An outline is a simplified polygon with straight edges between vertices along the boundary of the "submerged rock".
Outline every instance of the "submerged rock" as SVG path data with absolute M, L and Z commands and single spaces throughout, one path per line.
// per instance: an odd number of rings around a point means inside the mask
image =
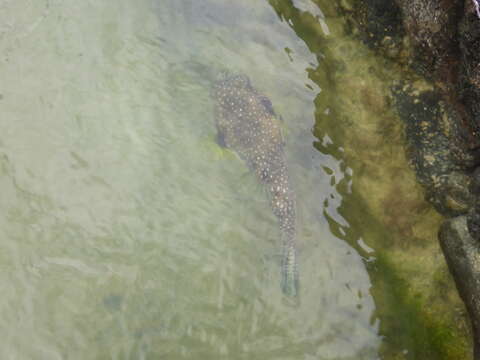
M 467 219 L 464 215 L 445 221 L 440 230 L 439 235 L 440 243 L 450 270 L 455 279 L 458 290 L 466 306 L 471 318 L 474 340 L 474 355 L 475 359 L 480 359 L 480 297 L 477 295 L 480 294 L 480 243 L 470 235 L 467 226 Z

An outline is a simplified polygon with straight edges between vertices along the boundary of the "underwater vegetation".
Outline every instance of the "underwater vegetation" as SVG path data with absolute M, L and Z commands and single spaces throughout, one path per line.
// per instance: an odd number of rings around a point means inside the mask
M 320 150 L 342 158 L 353 171 L 350 201 L 345 201 L 339 210 L 354 231 L 331 220 L 331 231 L 351 244 L 364 256 L 373 284 L 371 291 L 377 304 L 376 317 L 380 323 L 380 334 L 384 337 L 381 352 L 382 359 L 467 359 L 471 357 L 469 328 L 465 308 L 457 293 L 437 240 L 437 234 L 442 218 L 425 199 L 425 191 L 418 183 L 409 159 L 404 124 L 397 114 L 391 89 L 406 80 L 412 80 L 417 89 L 429 89 L 429 85 L 400 62 L 391 61 L 391 57 L 403 54 L 403 50 L 397 51 L 393 45 L 388 54 L 375 52 L 357 36 L 359 32 L 354 22 L 348 21 L 348 12 L 355 7 L 347 1 L 330 4 L 318 2 L 326 17 L 333 40 L 323 34 L 319 22 L 309 13 L 296 8 L 293 2 L 270 1 L 277 14 L 288 21 L 292 28 L 317 57 L 319 66 L 308 70 L 309 77 L 321 87 L 327 87 L 331 91 L 320 93 L 315 100 L 316 121 L 313 131 L 318 140 L 314 145 Z M 327 133 L 334 145 L 325 145 L 322 141 Z M 359 229 L 364 230 L 363 236 L 357 237 Z

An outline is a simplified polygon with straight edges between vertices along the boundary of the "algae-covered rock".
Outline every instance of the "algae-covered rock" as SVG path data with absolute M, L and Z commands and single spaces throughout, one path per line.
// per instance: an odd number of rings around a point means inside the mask
M 352 175 L 346 176 L 351 183 L 350 190 L 342 192 L 347 199 L 338 210 L 350 225 L 336 232 L 334 221 L 329 222 L 333 233 L 348 242 L 364 256 L 372 279 L 372 291 L 377 307 L 375 320 L 379 319 L 379 332 L 383 339 L 380 357 L 385 360 L 404 359 L 427 359 L 431 360 L 468 359 L 469 337 L 464 306 L 457 293 L 437 240 L 437 231 L 443 219 L 424 199 L 424 189 L 417 183 L 415 173 L 409 165 L 409 158 L 405 151 L 405 129 L 408 122 L 402 122 L 393 105 L 397 100 L 391 94 L 392 87 L 416 76 L 408 68 L 391 61 L 396 55 L 403 56 L 404 41 L 395 2 L 374 0 L 356 1 L 343 0 L 336 3 L 345 17 L 335 17 L 333 10 L 326 22 L 336 38 L 321 37 L 310 16 L 294 8 L 294 3 L 270 1 L 278 15 L 285 19 L 297 34 L 317 56 L 319 66 L 309 70 L 309 78 L 323 88 L 331 90 L 320 92 L 315 101 L 316 122 L 312 133 L 319 139 L 314 144 L 319 150 L 341 159 Z M 445 108 L 438 104 L 440 96 L 433 94 L 433 85 L 423 82 L 410 92 L 405 92 L 405 101 L 402 108 L 409 117 L 411 110 L 429 120 L 427 115 L 432 108 L 438 113 L 437 123 L 427 125 L 433 130 L 435 124 L 442 126 L 444 158 L 448 158 L 448 165 L 427 166 L 423 176 L 426 182 L 433 183 L 433 175 L 439 172 L 443 174 L 460 173 L 450 178 L 442 178 L 452 189 L 451 195 L 445 202 L 456 211 L 463 211 L 465 196 L 462 185 L 463 161 L 470 160 L 462 150 L 458 154 L 448 147 L 448 135 L 453 129 L 445 119 Z M 414 99 L 426 91 L 431 96 L 427 110 Z M 420 117 L 413 116 L 409 118 L 414 133 Z M 432 141 L 423 149 L 433 152 L 437 143 Z M 377 46 L 384 47 L 381 52 L 371 50 Z M 384 44 L 393 44 L 392 51 Z M 323 139 L 331 139 L 326 145 Z
M 458 37 L 461 51 L 461 73 L 459 81 L 460 85 L 459 88 L 462 101 L 470 113 L 470 125 L 476 138 L 480 130 L 480 38 L 480 20 L 477 16 L 472 1 L 468 1 L 465 10 L 465 14 L 459 25 Z
M 461 14 L 462 6 L 462 1 L 449 0 L 445 1 L 429 0 L 395 0 L 401 10 L 401 15 L 403 23 L 403 27 L 412 46 L 412 51 L 411 62 L 414 68 L 423 76 L 430 79 L 440 79 L 445 83 L 450 83 L 454 79 L 458 60 L 456 53 L 458 46 L 455 39 L 458 16 Z
M 455 214 L 459 214 L 466 213 L 472 205 L 472 195 L 470 192 L 471 177 L 464 173 L 460 172 L 451 172 L 446 176 L 446 180 L 444 186 L 444 190 L 438 193 L 443 193 L 443 202 L 448 210 Z
M 369 0 L 365 1 L 355 1 L 352 9 L 344 8 L 348 19 L 352 24 L 352 31 L 357 34 L 364 43 L 371 48 L 376 49 L 381 49 L 383 54 L 391 58 L 397 58 L 403 47 L 403 39 L 404 33 L 401 20 L 400 9 L 394 1 L 374 0 Z M 361 28 L 361 31 L 355 31 L 356 28 Z
M 436 232 L 443 219 L 424 200 L 424 190 L 417 184 L 415 173 L 409 166 L 409 158 L 406 153 L 404 133 L 408 123 L 400 121 L 391 105 L 392 101 L 388 94 L 389 86 L 394 79 L 402 76 L 393 65 L 383 63 L 368 52 L 351 54 L 352 58 L 346 58 L 340 42 L 329 48 L 329 54 L 345 61 L 342 70 L 329 74 L 339 95 L 336 99 L 334 115 L 322 116 L 317 121 L 315 132 L 320 139 L 326 128 L 335 141 L 344 144 L 344 155 L 346 163 L 353 169 L 354 178 L 352 200 L 342 207 L 342 215 L 350 221 L 353 229 L 364 228 L 363 238 L 375 251 L 375 259 L 369 266 L 373 281 L 372 293 L 375 297 L 381 322 L 380 333 L 385 337 L 381 353 L 383 359 L 441 359 L 468 358 L 468 334 L 465 320 L 466 314 L 438 245 Z M 437 148 L 438 143 L 431 139 L 423 145 L 422 157 L 441 149 L 449 165 L 438 163 L 427 167 L 419 159 L 418 166 L 423 168 L 424 181 L 433 184 L 436 174 L 442 173 L 441 183 L 444 188 L 449 188 L 448 197 L 438 199 L 451 211 L 463 211 L 468 197 L 468 178 L 464 177 L 458 162 L 465 160 L 462 156 L 451 151 L 445 130 L 442 134 L 444 147 Z M 428 93 L 431 97 L 429 107 L 415 100 L 413 95 L 408 97 L 408 105 L 403 108 L 408 115 L 412 132 L 418 131 L 420 115 L 429 120 L 427 115 L 432 108 L 439 113 L 437 125 L 446 128 L 443 124 L 442 110 L 432 92 Z M 383 229 L 383 232 L 373 232 L 365 228 Z M 434 124 L 422 124 L 433 131 Z M 407 348 L 408 354 L 401 353 Z
M 467 215 L 467 225 L 471 236 L 478 241 L 480 241 L 480 168 L 477 168 L 472 175 L 472 179 L 470 187 L 470 191 L 472 195 L 472 200 L 471 198 L 472 205 Z
M 418 180 L 426 189 L 426 197 L 442 215 L 453 216 L 466 213 L 471 205 L 470 178 L 465 171 L 476 162 L 476 158 L 462 144 L 462 129 L 458 127 L 458 123 L 452 115 L 448 113 L 440 95 L 433 90 L 415 91 L 412 86 L 396 86 L 393 90 L 397 112 L 405 124 L 405 132 L 409 159 L 415 171 Z
M 480 294 L 480 243 L 470 235 L 467 226 L 467 220 L 465 216 L 461 216 L 445 221 L 440 230 L 439 237 L 442 248 L 450 270 L 455 279 L 458 290 L 468 310 L 472 324 L 474 341 L 474 353 L 475 359 L 480 359 L 480 297 L 477 295 Z
M 413 69 L 413 73 L 402 78 L 393 88 L 392 93 L 396 110 L 405 125 L 408 159 L 415 171 L 418 182 L 424 187 L 427 199 L 439 213 L 447 217 L 462 216 L 446 222 L 441 231 L 442 248 L 458 287 L 475 325 L 477 314 L 476 303 L 472 304 L 473 298 L 480 298 L 480 287 L 472 285 L 479 280 L 477 266 L 478 246 L 472 239 L 480 241 L 480 170 L 473 171 L 480 163 L 480 22 L 473 1 L 449 0 L 394 0 L 395 5 L 383 5 L 398 8 L 401 25 L 390 15 L 377 10 L 383 7 L 374 0 L 361 0 L 356 3 L 352 17 L 357 19 L 358 29 L 364 36 L 377 37 L 370 35 L 374 30 L 379 37 L 383 32 L 374 26 L 366 26 L 362 23 L 365 18 L 379 18 L 377 22 L 393 21 L 396 31 L 388 35 L 396 39 L 403 37 L 403 41 L 397 40 L 403 47 L 396 57 L 388 57 L 401 66 L 407 64 L 406 73 Z M 380 54 L 386 54 L 386 48 L 381 41 L 372 41 L 368 44 Z M 477 346 L 476 356 L 480 358 Z

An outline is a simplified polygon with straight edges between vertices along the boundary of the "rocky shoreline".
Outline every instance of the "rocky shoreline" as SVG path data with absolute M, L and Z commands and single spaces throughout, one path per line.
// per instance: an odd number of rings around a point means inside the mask
M 371 0 L 361 0 L 352 7 L 343 9 L 350 21 L 352 32 L 371 48 L 404 67 L 411 73 L 410 78 L 396 84 L 391 89 L 391 98 L 398 114 L 404 123 L 408 157 L 420 183 L 424 186 L 427 199 L 445 219 L 439 233 L 439 241 L 449 268 L 471 320 L 475 359 L 480 359 L 480 21 L 476 0 L 397 0 L 393 1 Z

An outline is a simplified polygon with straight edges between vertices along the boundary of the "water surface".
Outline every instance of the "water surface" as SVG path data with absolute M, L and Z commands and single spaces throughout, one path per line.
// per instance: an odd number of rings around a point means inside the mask
M 328 61 L 328 46 L 322 56 L 321 43 L 334 44 L 339 33 L 338 16 L 326 2 L 323 7 L 311 1 L 141 0 L 137 1 L 8 0 L 0 1 L 0 16 L 8 21 L 0 26 L 0 114 L 0 187 L 2 191 L 0 229 L 0 313 L 1 359 L 377 359 L 381 337 L 375 303 L 370 291 L 372 284 L 362 255 L 345 238 L 347 228 L 351 239 L 360 239 L 363 233 L 338 211 L 349 200 L 356 174 L 344 159 L 344 143 L 336 143 L 338 128 L 328 122 L 313 134 L 318 111 L 328 117 L 328 101 L 338 96 L 329 76 L 335 63 Z M 216 145 L 211 88 L 215 75 L 225 70 L 248 74 L 256 88 L 269 97 L 283 122 L 290 173 L 297 197 L 300 288 L 299 306 L 286 304 L 280 290 L 278 229 L 264 191 L 239 158 Z M 294 22 L 279 11 L 283 5 L 309 15 L 316 23 L 318 42 L 305 42 L 294 30 Z M 368 251 L 368 239 L 361 240 Z

